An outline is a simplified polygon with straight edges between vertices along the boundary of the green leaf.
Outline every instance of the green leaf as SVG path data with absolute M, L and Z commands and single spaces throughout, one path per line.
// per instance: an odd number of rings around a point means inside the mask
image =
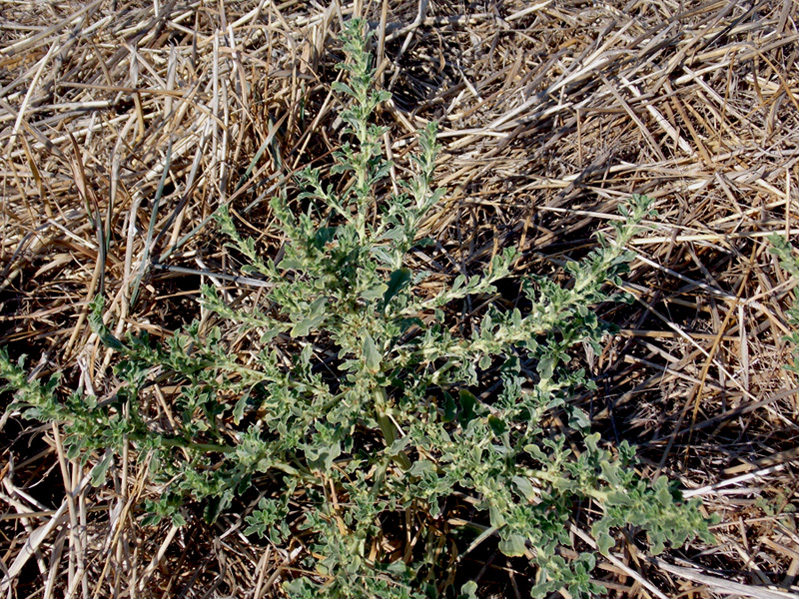
M 396 296 L 410 283 L 412 274 L 409 268 L 401 268 L 391 273 L 388 284 L 383 297 L 383 309 L 385 309 L 390 303 L 392 299 Z
M 604 555 L 609 555 L 610 551 L 615 544 L 615 542 L 608 532 L 602 531 L 596 539 L 597 546 L 600 552 Z
M 508 431 L 508 427 L 505 421 L 493 415 L 489 415 L 488 419 L 488 423 L 492 431 L 496 436 L 500 436 L 504 434 Z
M 537 368 L 540 378 L 545 381 L 551 380 L 553 376 L 555 366 L 557 362 L 557 358 L 552 356 L 546 356 L 539 361 Z
M 358 96 L 349 85 L 339 81 L 334 81 L 331 86 L 333 90 L 340 93 L 344 93 L 352 97 L 357 99 Z
M 529 479 L 519 476 L 514 476 L 511 480 L 522 497 L 529 502 L 535 501 L 537 497 L 535 490 Z
M 457 406 L 455 401 L 451 394 L 447 392 L 444 392 L 444 409 L 443 422 L 452 422 L 455 418 L 457 414 Z
M 472 393 L 462 388 L 459 392 L 459 396 L 461 408 L 461 420 L 464 427 L 472 420 L 475 418 L 476 414 L 475 408 L 478 402 L 477 398 Z
M 495 505 L 491 504 L 489 507 L 489 519 L 492 527 L 496 529 L 502 528 L 506 523 L 506 519 L 501 510 Z
M 162 515 L 155 513 L 151 513 L 144 516 L 141 523 L 142 526 L 153 526 L 158 524 L 162 519 Z
M 521 557 L 525 556 L 526 546 L 525 538 L 517 534 L 510 534 L 507 538 L 503 538 L 499 543 L 498 549 L 505 555 L 509 557 Z
M 171 520 L 174 526 L 178 527 L 182 527 L 186 525 L 186 519 L 180 512 L 176 511 L 171 514 Z
M 293 338 L 306 336 L 313 330 L 319 327 L 325 320 L 327 316 L 325 309 L 327 302 L 327 298 L 321 297 L 315 300 L 311 306 L 308 316 L 295 324 L 290 333 Z
M 382 283 L 365 290 L 361 293 L 361 297 L 366 300 L 371 300 L 379 298 L 384 295 L 387 289 L 387 285 Z
M 337 441 L 333 443 L 322 445 L 308 449 L 307 452 L 308 461 L 312 468 L 325 472 L 329 472 L 331 470 L 333 463 L 341 454 L 341 443 Z
M 94 487 L 98 487 L 105 482 L 107 472 L 113 461 L 114 454 L 110 451 L 108 451 L 102 461 L 93 467 L 91 473 L 91 485 Z
M 475 581 L 469 581 L 462 585 L 458 599 L 477 599 L 477 592 L 478 586 Z
M 67 459 L 72 460 L 77 459 L 80 454 L 80 445 L 76 442 L 72 442 L 67 449 L 66 454 Z
M 363 343 L 362 349 L 367 369 L 373 373 L 379 372 L 381 363 L 382 356 L 369 332 L 364 330 L 362 333 Z
M 576 430 L 582 430 L 584 431 L 589 429 L 591 425 L 591 421 L 585 411 L 575 406 L 569 406 L 567 410 L 569 418 L 569 426 Z
M 246 407 L 248 398 L 248 394 L 243 394 L 241 398 L 237 401 L 235 405 L 232 413 L 234 424 L 238 425 L 241 421 L 243 417 Z
M 127 349 L 122 342 L 113 335 L 103 321 L 103 313 L 104 299 L 101 295 L 97 295 L 90 303 L 89 322 L 93 331 L 105 346 L 117 351 L 123 352 Z

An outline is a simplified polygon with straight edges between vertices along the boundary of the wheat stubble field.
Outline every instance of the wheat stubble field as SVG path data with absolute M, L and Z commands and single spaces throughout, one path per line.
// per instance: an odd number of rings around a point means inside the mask
M 645 480 L 667 475 L 688 497 L 701 499 L 715 542 L 696 540 L 656 555 L 633 525 L 616 529 L 611 551 L 601 553 L 589 530 L 600 510 L 591 500 L 575 502 L 556 555 L 568 564 L 581 552 L 596 555 L 590 579 L 611 597 L 746 597 L 773 599 L 799 596 L 798 478 L 799 396 L 790 339 L 797 272 L 772 254 L 774 234 L 795 244 L 799 230 L 799 88 L 797 0 L 415 1 L 153 1 L 35 2 L 0 0 L 0 343 L 15 362 L 23 353 L 30 382 L 60 373 L 63 388 L 112 406 L 126 385 L 113 370 L 121 357 L 92 323 L 92 300 L 103 297 L 105 332 L 120 339 L 146 332 L 152 344 L 164 343 L 192 321 L 221 320 L 199 304 L 201 285 L 211 285 L 233 306 L 254 306 L 264 289 L 221 233 L 213 212 L 227 205 L 237 228 L 270 260 L 286 252 L 270 198 L 284 192 L 292 203 L 299 192 L 296 174 L 310 164 L 326 175 L 342 142 L 342 98 L 332 87 L 344 57 L 340 36 L 346 21 L 362 16 L 375 33 L 368 48 L 375 57 L 374 85 L 393 94 L 377 111 L 382 150 L 393 163 L 382 191 L 388 195 L 407 174 L 420 129 L 436 120 L 439 131 L 434 185 L 447 191 L 421 222 L 419 236 L 432 240 L 409 250 L 409 270 L 429 272 L 419 291 L 433 295 L 462 275 L 480 274 L 509 247 L 519 252 L 494 294 L 467 294 L 441 311 L 448 328 L 469 331 L 490 307 L 525 309 L 519 279 L 534 274 L 570 287 L 565 261 L 584 257 L 620 218 L 617 207 L 635 193 L 652 197 L 654 209 L 627 245 L 633 259 L 620 284 L 632 301 L 596 305 L 596 315 L 615 326 L 598 347 L 581 344 L 560 367 L 585 370 L 596 389 L 582 388 L 546 416 L 546 434 L 579 454 L 585 448 L 570 426 L 571 405 L 580 409 L 611 453 L 626 440 L 638 450 L 637 473 Z M 153 477 L 152 448 L 122 434 L 119 451 L 70 452 L 62 423 L 29 420 L 14 408 L 0 418 L 0 592 L 6 597 L 237 597 L 303 597 L 291 581 L 310 580 L 324 593 L 336 586 L 301 525 L 311 491 L 293 490 L 283 533 L 262 538 L 247 527 L 262 498 L 284 479 L 267 472 L 209 517 L 207 504 L 189 500 L 160 519 L 152 516 L 169 483 Z M 478 509 L 483 498 L 465 487 L 448 499 L 440 515 L 410 507 L 379 512 L 379 533 L 370 533 L 363 560 L 429 564 L 419 571 L 428 596 L 528 597 L 543 575 L 528 546 L 509 558 L 499 548 L 500 528 Z M 161 387 L 155 371 L 145 425 L 166 430 L 176 426 L 175 388 Z M 285 351 L 307 351 L 320 371 L 336 370 L 324 338 Z M 249 356 L 252 341 L 230 324 L 223 332 L 228 355 Z M 320 487 L 335 509 L 356 500 L 330 479 Z M 232 439 L 230 414 L 222 412 L 217 437 Z M 332 185 L 345 189 L 348 177 L 333 173 Z M 491 409 L 490 384 L 477 397 Z M 344 537 L 352 525 L 330 516 Z M 547 597 L 571 596 L 566 588 L 547 590 Z M 15 395 L 8 389 L 0 397 L 5 411 Z M 119 405 L 114 415 L 125 419 L 131 406 Z M 479 367 L 496 380 L 495 363 Z

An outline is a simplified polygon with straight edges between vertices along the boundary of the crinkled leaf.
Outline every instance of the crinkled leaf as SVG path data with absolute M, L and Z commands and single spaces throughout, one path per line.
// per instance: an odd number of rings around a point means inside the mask
M 91 475 L 91 486 L 98 487 L 105 482 L 107 472 L 113 462 L 114 455 L 110 450 L 101 461 L 92 468 Z
M 505 555 L 509 557 L 521 557 L 525 555 L 526 547 L 525 539 L 520 535 L 512 534 L 507 537 L 499 541 L 499 550 Z

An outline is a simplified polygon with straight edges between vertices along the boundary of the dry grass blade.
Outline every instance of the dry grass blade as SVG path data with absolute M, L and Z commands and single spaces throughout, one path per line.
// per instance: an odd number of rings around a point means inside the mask
M 711 588 L 716 592 L 725 595 L 748 597 L 755 599 L 799 599 L 799 594 L 744 585 L 715 576 L 708 575 L 698 570 L 669 564 L 661 559 L 653 558 L 652 561 L 663 570 Z

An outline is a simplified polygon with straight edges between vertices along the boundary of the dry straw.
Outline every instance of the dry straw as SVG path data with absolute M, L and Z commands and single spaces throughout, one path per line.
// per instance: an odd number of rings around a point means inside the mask
M 795 473 L 798 402 L 795 376 L 782 370 L 789 352 L 782 340 L 793 285 L 768 253 L 767 234 L 795 235 L 797 228 L 798 4 L 791 0 L 474 2 L 299 2 L 103 1 L 85 3 L 0 0 L 0 344 L 35 356 L 36 376 L 59 370 L 102 398 L 113 393 L 109 356 L 87 326 L 88 301 L 102 292 L 117 334 L 144 329 L 160 337 L 200 311 L 194 301 L 201 282 L 211 282 L 224 290 L 244 286 L 210 225 L 210 214 L 223 203 L 275 253 L 282 240 L 270 237 L 266 200 L 308 162 L 325 165 L 339 140 L 330 85 L 338 57 L 332 43 L 346 18 L 363 14 L 376 29 L 381 82 L 395 95 L 382 120 L 391 127 L 384 144 L 400 168 L 416 129 L 435 117 L 443 126 L 439 184 L 448 187 L 447 203 L 425 226 L 439 244 L 418 260 L 442 280 L 483 264 L 505 246 L 520 249 L 519 272 L 545 272 L 565 254 L 580 255 L 615 212 L 616 203 L 635 191 L 658 199 L 652 234 L 635 245 L 640 257 L 628 284 L 638 303 L 604 316 L 620 324 L 623 334 L 600 355 L 585 356 L 600 390 L 579 400 L 608 438 L 630 438 L 657 468 L 702 492 L 709 510 L 721 515 L 718 546 L 685 556 L 679 565 L 641 560 L 633 545 L 596 575 L 617 596 L 795 596 L 799 562 Z M 57 430 L 27 429 L 7 414 L 2 420 L 0 555 L 4 592 L 45 597 L 269 597 L 298 554 L 255 545 L 241 534 L 242 517 L 227 515 L 214 527 L 142 529 L 134 517 L 139 500 L 159 492 L 143 484 L 147 464 L 128 457 L 113 471 L 114 487 L 90 492 L 82 466 L 66 459 Z M 479 566 L 485 592 L 521 597 L 527 573 L 488 559 Z M 462 319 L 481 307 L 466 304 Z

